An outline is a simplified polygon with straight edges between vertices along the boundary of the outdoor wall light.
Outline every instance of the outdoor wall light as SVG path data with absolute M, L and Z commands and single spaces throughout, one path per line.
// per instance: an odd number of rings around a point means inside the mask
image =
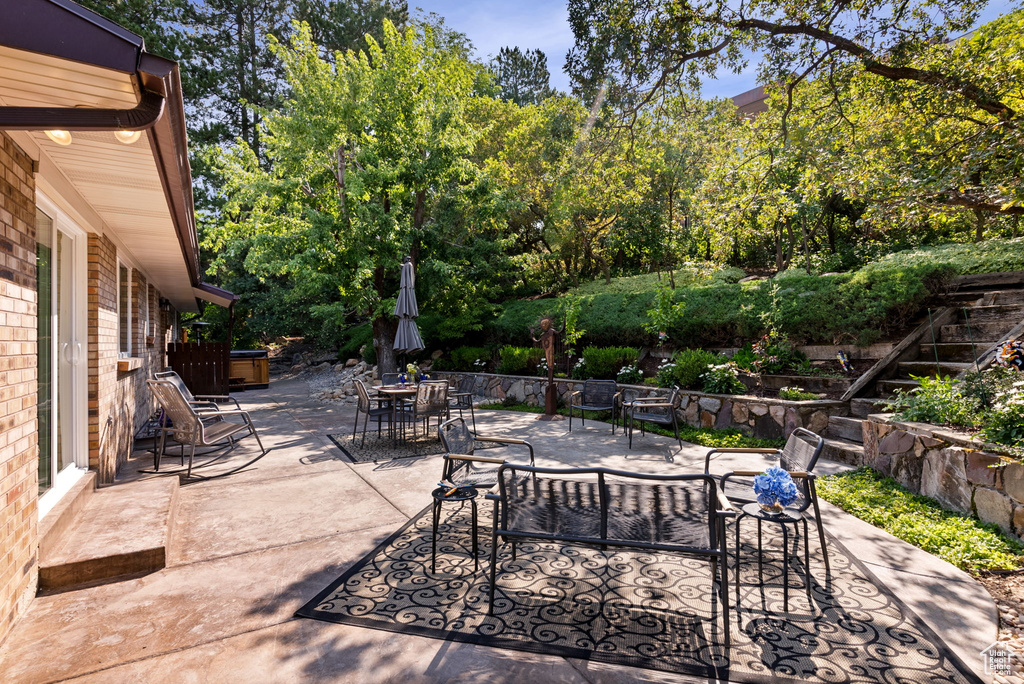
M 119 130 L 114 133 L 115 137 L 124 144 L 129 145 L 138 141 L 142 133 L 141 131 L 137 131 Z
M 43 132 L 49 139 L 58 144 L 66 147 L 72 143 L 72 137 L 70 131 L 60 130 L 47 130 Z

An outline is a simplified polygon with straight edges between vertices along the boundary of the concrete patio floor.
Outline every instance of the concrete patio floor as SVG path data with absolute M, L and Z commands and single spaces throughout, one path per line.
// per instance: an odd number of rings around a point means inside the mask
M 543 682 L 656 682 L 705 681 L 662 672 L 480 646 L 295 618 L 292 613 L 429 503 L 441 466 L 440 456 L 353 465 L 326 436 L 350 432 L 354 411 L 309 400 L 305 382 L 275 381 L 268 390 L 236 395 L 250 412 L 270 453 L 250 469 L 220 480 L 189 484 L 181 488 L 167 568 L 142 577 L 35 599 L 0 650 L 0 681 L 5 682 L 371 682 L 520 681 Z M 986 590 L 961 571 L 824 503 L 825 525 L 984 679 L 979 652 L 996 638 L 997 611 Z M 478 411 L 479 432 L 528 438 L 536 447 L 538 465 L 596 465 L 652 472 L 702 472 L 706 448 L 686 444 L 681 452 L 673 440 L 648 434 L 628 454 L 622 434 L 612 435 L 608 424 L 590 422 L 568 434 L 566 421 L 538 422 L 532 414 Z M 125 483 L 144 476 L 134 470 L 151 465 L 148 455 L 139 451 L 121 478 Z M 712 465 L 715 473 L 758 464 L 725 454 Z M 824 461 L 821 472 L 836 472 L 846 467 Z M 253 439 L 234 458 L 252 454 Z

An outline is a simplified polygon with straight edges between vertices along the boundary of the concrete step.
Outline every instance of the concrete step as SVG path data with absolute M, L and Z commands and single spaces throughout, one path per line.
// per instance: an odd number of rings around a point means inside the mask
M 919 383 L 911 379 L 892 379 L 879 381 L 876 385 L 878 395 L 884 398 L 891 396 L 896 390 L 902 390 L 906 392 L 919 387 Z
M 968 342 L 938 342 L 934 347 L 930 344 L 920 344 L 918 361 L 933 360 L 937 351 L 940 361 L 969 363 L 975 360 L 975 352 L 979 355 L 984 352 L 987 345 L 972 345 Z
M 864 449 L 863 445 L 842 440 L 826 438 L 824 448 L 821 456 L 826 459 L 854 466 L 859 466 L 864 464 Z
M 852 417 L 861 418 L 865 418 L 870 414 L 886 412 L 882 398 L 874 397 L 869 398 L 854 398 L 850 400 L 850 410 Z
M 1011 322 L 972 322 L 970 326 L 961 324 L 945 325 L 938 331 L 937 341 L 945 343 L 956 342 L 970 342 L 973 334 L 973 341 L 979 345 L 996 342 L 1019 321 Z
M 1011 328 L 1024 318 L 1024 303 L 1019 302 L 1014 304 L 991 305 L 985 306 L 977 306 L 966 309 L 966 313 L 960 312 L 960 323 L 970 322 L 972 325 L 976 323 L 1007 323 L 1007 329 Z
M 831 416 L 823 436 L 860 444 L 863 442 L 862 431 L 863 419 L 857 418 L 835 416 Z
M 956 377 L 959 373 L 972 367 L 970 362 L 954 362 L 944 361 L 937 364 L 933 361 L 928 361 L 925 356 L 922 360 L 898 363 L 898 372 L 901 377 L 905 378 L 910 376 L 929 377 L 945 376 Z
M 63 541 L 53 548 L 40 548 L 39 591 L 53 593 L 125 579 L 156 571 L 166 566 L 169 540 L 173 529 L 179 482 L 175 476 L 118 484 L 98 490 L 93 494 L 63 536 Z

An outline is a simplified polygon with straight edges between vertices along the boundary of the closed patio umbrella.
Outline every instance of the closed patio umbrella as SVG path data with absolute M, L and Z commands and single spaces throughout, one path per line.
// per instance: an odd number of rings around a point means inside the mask
M 411 258 L 407 256 L 404 260 L 401 274 L 400 289 L 395 308 L 394 313 L 399 319 L 394 345 L 394 351 L 401 353 L 410 353 L 423 350 L 425 346 L 419 333 L 415 319 L 418 315 L 418 307 L 415 292 L 415 274 Z

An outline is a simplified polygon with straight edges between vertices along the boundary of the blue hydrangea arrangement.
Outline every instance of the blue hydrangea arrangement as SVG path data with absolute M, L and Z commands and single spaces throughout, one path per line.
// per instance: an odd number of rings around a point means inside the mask
M 783 506 L 787 506 L 797 499 L 798 493 L 796 485 L 788 472 L 777 466 L 771 466 L 763 473 L 754 477 L 754 483 L 753 487 L 758 503 L 769 506 L 777 502 Z

